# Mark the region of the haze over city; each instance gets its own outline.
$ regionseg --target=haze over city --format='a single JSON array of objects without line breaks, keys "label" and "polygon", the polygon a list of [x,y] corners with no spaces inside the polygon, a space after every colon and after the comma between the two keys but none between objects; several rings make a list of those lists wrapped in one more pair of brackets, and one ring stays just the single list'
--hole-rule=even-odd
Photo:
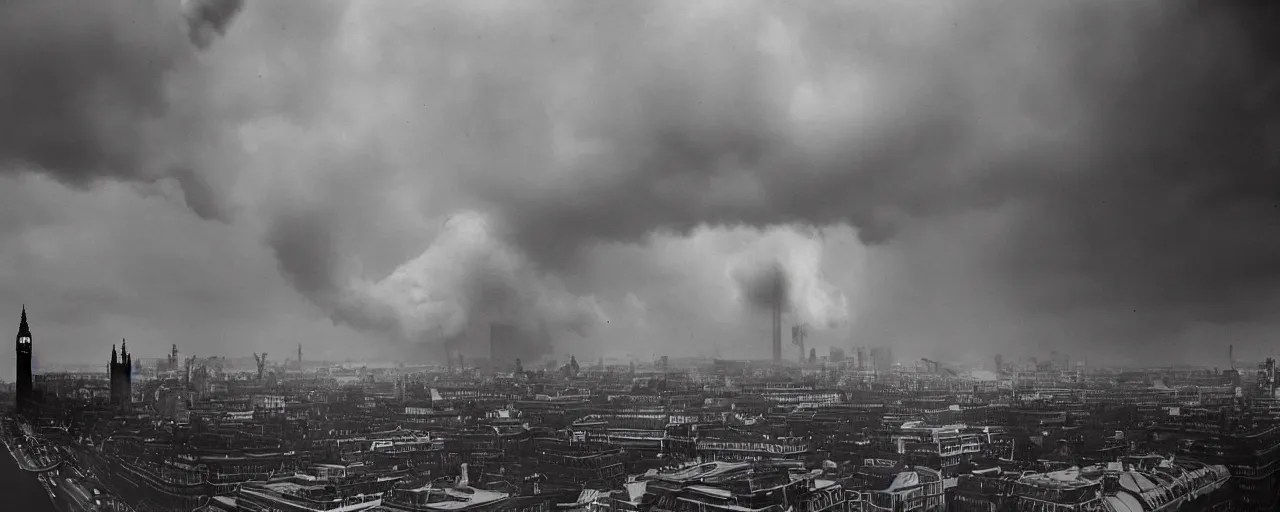
[{"label": "haze over city", "polygon": [[[656,354],[767,358],[770,316],[761,304],[760,281],[783,276],[786,323],[810,325],[809,346],[889,345],[905,357],[1035,356],[1054,350],[1111,362],[1226,364],[1227,343],[1243,354],[1274,354],[1280,307],[1280,174],[1277,170],[1275,15],[1241,8],[1246,2],[1099,1],[939,2],[641,2],[176,2],[21,0],[0,5],[0,312],[14,327],[25,303],[36,337],[35,362],[99,364],[122,337],[138,357],[162,357],[176,342],[184,353],[244,357],[256,351],[289,354],[299,342],[317,359],[394,360],[418,346],[461,336],[490,321],[548,326],[558,351],[589,362],[600,356]],[[13,380],[13,354],[0,358],[0,379]]]}]

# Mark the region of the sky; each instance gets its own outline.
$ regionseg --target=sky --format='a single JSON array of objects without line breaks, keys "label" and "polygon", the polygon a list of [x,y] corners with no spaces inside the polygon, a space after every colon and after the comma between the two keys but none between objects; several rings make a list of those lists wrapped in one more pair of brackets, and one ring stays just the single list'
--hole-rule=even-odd
[{"label": "sky", "polygon": [[[966,359],[1041,357],[1056,349],[1091,362],[1225,364],[1228,343],[1243,358],[1275,353],[1280,295],[1279,55],[1266,2],[978,0],[960,1],[432,1],[427,2],[18,0],[0,6],[0,309],[15,330],[24,303],[34,331],[37,365],[102,362],[123,338],[137,357],[160,357],[175,343],[184,354],[288,358],[300,342],[308,358],[406,360],[448,343],[472,357],[488,356],[482,327],[493,321],[548,329],[560,355],[650,358],[655,355],[761,358],[769,355],[769,301],[782,300],[785,324],[808,326],[810,348],[892,345],[899,356]],[[13,378],[13,365],[1,357],[0,378]]]}]

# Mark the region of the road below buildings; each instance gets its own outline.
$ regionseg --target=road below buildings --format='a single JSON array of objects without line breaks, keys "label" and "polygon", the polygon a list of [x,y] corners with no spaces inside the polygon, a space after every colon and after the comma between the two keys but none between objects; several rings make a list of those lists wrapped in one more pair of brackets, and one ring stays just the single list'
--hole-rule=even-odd
[{"label": "road below buildings", "polygon": [[83,472],[73,463],[66,463],[57,449],[49,449],[44,440],[28,437],[21,441],[8,438],[1,440],[4,454],[0,454],[0,478],[4,478],[4,492],[0,494],[0,510],[46,511],[71,512],[88,512],[128,510],[127,506],[99,493],[101,486],[91,475]]},{"label": "road below buildings", "polygon": [[3,501],[0,505],[1,509],[8,510],[38,512],[57,512],[52,500],[39,481],[36,473],[29,472],[22,470],[7,449],[0,452],[0,481],[0,485],[3,489]]},{"label": "road below buildings", "polygon": [[48,485],[46,489],[52,496],[52,500],[58,512],[94,512],[102,510],[113,510],[114,501],[104,496],[95,495],[92,480],[73,468],[67,468],[54,473],[45,473]]}]

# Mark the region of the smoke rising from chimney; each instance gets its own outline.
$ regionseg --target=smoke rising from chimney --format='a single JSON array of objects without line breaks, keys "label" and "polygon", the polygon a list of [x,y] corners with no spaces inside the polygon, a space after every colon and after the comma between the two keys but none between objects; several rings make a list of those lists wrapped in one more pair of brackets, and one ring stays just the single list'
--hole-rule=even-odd
[{"label": "smoke rising from chimney", "polygon": [[829,283],[822,274],[822,237],[811,230],[775,229],[765,233],[763,237],[751,246],[746,248],[730,261],[727,274],[734,284],[738,300],[747,307],[761,311],[771,311],[777,307],[786,320],[798,324],[808,324],[816,328],[836,328],[847,324],[851,317],[849,301],[845,293]]}]

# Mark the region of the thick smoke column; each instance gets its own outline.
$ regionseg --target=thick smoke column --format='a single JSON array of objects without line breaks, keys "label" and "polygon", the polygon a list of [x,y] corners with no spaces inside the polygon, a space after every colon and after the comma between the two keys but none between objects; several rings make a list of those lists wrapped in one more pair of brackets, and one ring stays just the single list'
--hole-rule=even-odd
[{"label": "thick smoke column", "polygon": [[188,25],[188,32],[191,42],[201,49],[207,49],[216,37],[224,35],[231,22],[244,6],[244,0],[183,0],[183,13]]},{"label": "thick smoke column", "polygon": [[327,311],[335,321],[408,343],[439,343],[454,340],[476,322],[500,322],[531,331],[573,332],[581,336],[589,335],[593,327],[605,321],[604,312],[592,297],[577,296],[568,292],[556,278],[538,272],[521,254],[499,237],[489,220],[477,212],[463,212],[450,217],[427,250],[378,281],[355,275],[354,265],[344,265],[334,253],[326,218],[321,214],[291,212],[278,217],[268,238],[281,264],[281,270],[304,295]]},{"label": "thick smoke column", "polygon": [[740,290],[741,296],[747,306],[764,310],[771,310],[778,308],[787,312],[792,311],[790,293],[791,281],[785,268],[780,261],[773,260],[735,268],[732,274]]},{"label": "thick smoke column", "polygon": [[768,232],[754,245],[745,249],[731,261],[726,273],[735,285],[739,300],[747,307],[763,311],[770,311],[778,307],[787,320],[799,324],[808,324],[816,328],[832,328],[845,324],[850,318],[848,299],[844,293],[826,281],[822,274],[822,241],[820,237],[788,229],[775,229]]},{"label": "thick smoke column", "polygon": [[771,341],[772,359],[776,362],[782,360],[782,318],[784,309],[789,309],[789,296],[788,291],[790,284],[786,271],[778,261],[771,261],[750,270],[740,271],[735,276],[744,292],[743,296],[749,304],[760,310],[768,310],[771,316]]}]

